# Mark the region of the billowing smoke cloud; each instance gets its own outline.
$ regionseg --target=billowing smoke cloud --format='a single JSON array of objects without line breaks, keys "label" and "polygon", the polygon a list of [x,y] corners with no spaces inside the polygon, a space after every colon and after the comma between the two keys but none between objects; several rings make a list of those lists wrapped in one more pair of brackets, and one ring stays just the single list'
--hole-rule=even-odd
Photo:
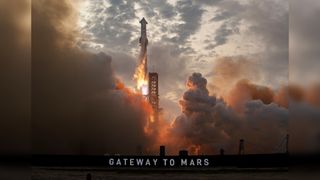
[{"label": "billowing smoke cloud", "polygon": [[[182,114],[174,121],[170,130],[171,136],[178,138],[176,142],[180,142],[179,148],[185,148],[192,151],[193,147],[201,147],[200,153],[217,153],[221,147],[229,153],[236,153],[239,139],[245,139],[247,153],[271,153],[284,137],[287,133],[288,115],[288,110],[274,103],[268,102],[273,98],[267,99],[263,96],[259,97],[260,92],[252,85],[246,84],[244,91],[253,92],[258,97],[247,99],[240,99],[243,103],[243,113],[238,113],[234,108],[229,106],[221,99],[219,99],[214,96],[210,96],[207,87],[207,80],[199,73],[195,73],[188,78],[187,85],[188,90],[184,94],[180,103],[182,110]],[[261,94],[266,94],[263,89]]]},{"label": "billowing smoke cloud", "polygon": [[285,86],[276,91],[267,86],[259,85],[253,82],[258,82],[261,78],[257,66],[256,62],[244,57],[241,56],[237,57],[221,57],[215,60],[214,67],[212,73],[211,81],[208,86],[211,91],[211,93],[215,95],[224,99],[226,103],[238,112],[243,112],[244,108],[246,102],[250,100],[261,100],[265,104],[269,104],[273,102],[276,102],[282,106],[286,106],[288,102],[288,98],[286,96],[288,88]]},{"label": "billowing smoke cloud", "polygon": [[178,146],[172,148],[175,152],[179,149],[187,149],[196,154],[200,151],[200,153],[217,153],[221,147],[230,153],[236,153],[238,149],[239,139],[245,139],[245,148],[247,153],[265,153],[280,152],[285,150],[285,143],[284,139],[287,133],[290,134],[289,147],[289,152],[313,152],[319,150],[320,128],[319,99],[320,95],[319,86],[303,87],[296,85],[284,85],[277,89],[254,83],[255,81],[259,81],[259,73],[255,69],[255,64],[245,58],[235,57],[229,57],[227,58],[221,58],[216,61],[209,86],[211,91],[209,92],[207,88],[207,81],[200,73],[195,73],[190,76],[186,84],[188,89],[184,94],[180,102],[182,114],[176,118],[169,130],[170,137],[174,137],[169,144],[178,144]]},{"label": "billowing smoke cloud", "polygon": [[146,123],[147,112],[144,107],[139,105],[142,101],[142,97],[130,95],[130,93],[118,88],[111,65],[111,57],[101,53],[96,55],[85,52],[79,49],[75,46],[78,33],[74,30],[76,17],[72,5],[69,1],[60,1],[50,0],[46,1],[36,0],[32,2],[32,54],[33,58],[32,65],[32,139],[33,153],[76,154],[99,154],[110,153],[131,154],[135,153],[138,146],[145,147],[148,142],[144,130],[144,126]]},{"label": "billowing smoke cloud", "polygon": [[236,84],[230,91],[226,97],[226,101],[228,105],[230,105],[234,109],[239,112],[243,112],[243,109],[246,102],[250,100],[260,100],[265,104],[269,104],[273,102],[274,92],[270,88],[263,86],[261,86],[251,83],[247,80],[241,80],[236,83]]},{"label": "billowing smoke cloud", "polygon": [[31,53],[30,55],[31,47],[31,30],[30,26],[31,22],[31,0],[18,0],[16,1],[0,1],[0,37],[1,41],[0,46],[0,70],[1,74],[0,79],[1,84],[0,93],[0,154],[7,153],[24,153],[28,153],[30,147],[29,147],[30,104],[30,73]]},{"label": "billowing smoke cloud", "polygon": [[[213,96],[209,96],[209,93],[206,87],[208,81],[199,73],[195,73],[188,78],[187,86],[188,90],[184,93],[183,98],[180,102],[181,107],[182,111],[182,115],[178,116],[172,125],[171,133],[171,137],[177,138],[176,142],[180,142],[176,150],[183,148],[192,148],[192,146],[204,145],[213,146],[216,144],[220,144],[228,138],[224,131],[221,131],[216,125],[217,119],[213,118],[215,109],[220,106],[218,104],[222,103]],[[224,110],[228,111],[227,109]]]},{"label": "billowing smoke cloud", "polygon": [[287,95],[287,99],[284,101],[279,101],[284,103],[285,101],[290,113],[289,130],[291,142],[288,147],[294,152],[305,153],[309,153],[320,152],[320,109],[319,102],[320,92],[319,85],[315,84],[308,86],[304,87],[296,85],[292,85],[283,88]]}]

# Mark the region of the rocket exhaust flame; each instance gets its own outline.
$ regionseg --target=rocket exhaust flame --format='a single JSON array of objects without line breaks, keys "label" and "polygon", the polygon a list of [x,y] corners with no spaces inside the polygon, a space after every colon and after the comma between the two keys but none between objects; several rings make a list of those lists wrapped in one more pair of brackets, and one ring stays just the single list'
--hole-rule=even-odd
[{"label": "rocket exhaust flame", "polygon": [[137,91],[140,91],[144,96],[148,95],[148,89],[147,64],[147,47],[148,43],[146,25],[148,24],[146,20],[143,17],[141,21],[140,20],[141,28],[141,36],[139,40],[140,46],[141,46],[139,60],[140,63],[136,69],[134,76],[134,80],[136,81],[136,85]]},{"label": "rocket exhaust flame", "polygon": [[[140,21],[141,27],[141,36],[139,40],[140,46],[141,46],[139,59],[139,63],[137,67],[133,76],[133,78],[136,82],[136,91],[144,96],[146,96],[150,93],[148,91],[149,89],[148,84],[147,57],[147,48],[148,42],[146,28],[147,22],[144,18]],[[148,104],[148,107],[150,107],[150,110],[148,114],[148,120],[144,128],[145,134],[150,135],[154,133],[154,127],[153,123],[155,122],[154,120],[153,113],[154,115],[153,109],[149,102],[148,102],[146,98],[144,98],[144,103]]]},{"label": "rocket exhaust flame", "polygon": [[138,107],[142,109],[145,115],[146,119],[144,127],[144,132],[146,135],[150,135],[152,133],[151,124],[154,122],[148,117],[151,117],[153,111],[151,106],[139,92],[136,92],[126,87],[125,86],[121,81],[117,80],[116,83],[116,89],[121,91],[126,95],[125,97],[128,104]]},{"label": "rocket exhaust flame", "polygon": [[135,73],[133,77],[136,82],[136,87],[137,91],[143,92],[142,93],[143,95],[147,95],[145,91],[145,87],[146,88],[148,87],[148,83],[147,76],[145,71],[146,67],[145,69],[146,63],[146,58],[144,58],[139,62],[141,62],[138,66],[135,71]]}]

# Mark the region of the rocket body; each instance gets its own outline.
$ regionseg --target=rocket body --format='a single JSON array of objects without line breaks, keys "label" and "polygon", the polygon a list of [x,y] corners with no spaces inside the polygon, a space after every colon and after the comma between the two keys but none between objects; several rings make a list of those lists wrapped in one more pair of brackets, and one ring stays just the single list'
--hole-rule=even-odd
[{"label": "rocket body", "polygon": [[141,65],[142,64],[144,64],[144,70],[145,78],[147,78],[147,71],[148,73],[147,66],[148,66],[147,59],[147,47],[148,43],[147,34],[146,25],[148,24],[144,17],[142,20],[140,21],[141,27],[141,35],[139,41],[141,47],[140,52],[140,56],[139,56]]}]

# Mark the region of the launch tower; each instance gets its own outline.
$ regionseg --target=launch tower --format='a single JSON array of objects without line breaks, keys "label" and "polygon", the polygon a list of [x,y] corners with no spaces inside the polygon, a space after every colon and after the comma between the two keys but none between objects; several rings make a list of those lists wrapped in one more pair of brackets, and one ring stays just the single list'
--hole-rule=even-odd
[{"label": "launch tower", "polygon": [[149,79],[148,83],[149,87],[149,102],[153,109],[154,114],[153,115],[154,119],[157,123],[159,115],[159,97],[158,80],[158,73],[154,72],[150,72],[149,75]]}]

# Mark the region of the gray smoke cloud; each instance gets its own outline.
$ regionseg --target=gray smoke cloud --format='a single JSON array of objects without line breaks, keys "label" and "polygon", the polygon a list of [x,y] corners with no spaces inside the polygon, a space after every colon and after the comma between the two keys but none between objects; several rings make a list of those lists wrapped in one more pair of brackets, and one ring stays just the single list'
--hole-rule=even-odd
[{"label": "gray smoke cloud", "polygon": [[247,153],[271,153],[280,142],[286,134],[288,129],[288,110],[274,103],[265,104],[260,99],[248,100],[244,103],[244,109],[243,113],[238,113],[224,102],[225,101],[214,96],[210,96],[207,87],[207,80],[199,73],[194,73],[188,78],[187,85],[188,90],[184,94],[180,102],[182,114],[176,118],[169,132],[178,139],[180,148],[188,149],[192,151],[193,146],[201,146],[201,153],[217,153],[220,148],[224,148],[227,153],[236,153],[239,139],[245,139]]},{"label": "gray smoke cloud", "polygon": [[0,37],[1,41],[0,46],[0,70],[1,74],[0,79],[1,84],[0,93],[0,154],[24,154],[28,153],[30,148],[29,143],[30,139],[29,135],[30,131],[30,79],[31,47],[31,30],[30,26],[31,22],[31,0],[19,0],[15,1],[0,1]]},{"label": "gray smoke cloud", "polygon": [[116,81],[111,64],[111,57],[102,53],[98,54],[93,54],[85,52],[74,46],[77,35],[70,27],[66,25],[74,23],[74,13],[71,4],[67,1],[55,1],[53,0],[45,1],[36,0],[32,2],[32,76],[32,153],[51,154],[100,154],[109,153],[132,154],[136,152],[137,145],[144,147],[148,142],[143,130],[144,125],[147,117],[142,108],[136,104],[141,101],[141,97],[136,97],[129,102],[127,94],[122,91],[115,89],[116,85]]}]

